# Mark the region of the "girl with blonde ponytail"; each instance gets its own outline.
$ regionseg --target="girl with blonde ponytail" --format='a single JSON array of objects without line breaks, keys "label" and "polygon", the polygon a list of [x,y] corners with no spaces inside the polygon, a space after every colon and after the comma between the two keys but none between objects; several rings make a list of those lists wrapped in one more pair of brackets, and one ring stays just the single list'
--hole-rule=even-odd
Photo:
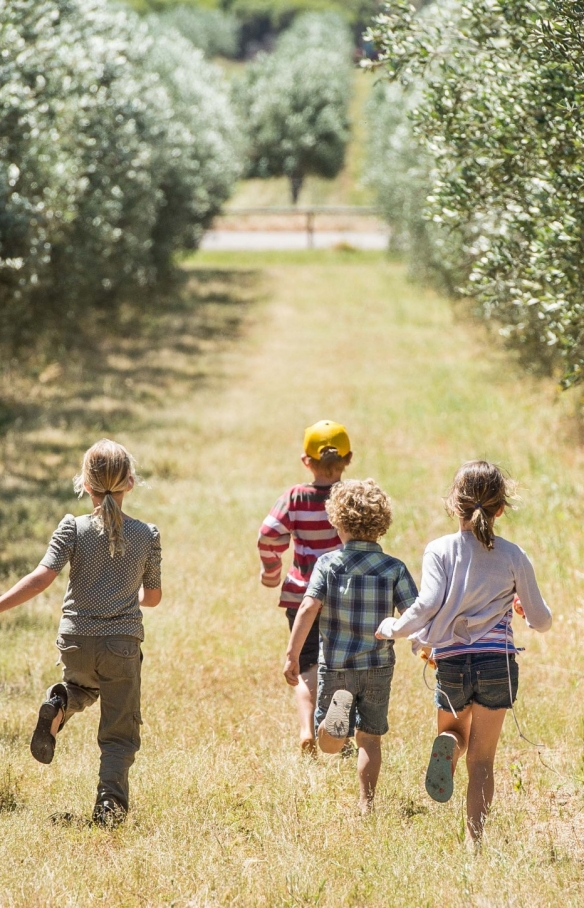
[{"label": "girl with blonde ponytail", "polygon": [[95,522],[107,536],[109,551],[112,558],[117,554],[123,555],[125,551],[125,541],[123,531],[123,516],[120,505],[125,493],[132,489],[136,481],[136,477],[134,459],[124,447],[107,439],[102,439],[91,447],[84,455],[81,472],[74,478],[74,487],[80,499],[85,491],[94,499],[95,511],[93,517]]},{"label": "girl with blonde ponytail", "polygon": [[438,734],[433,744],[426,778],[426,790],[433,799],[443,803],[452,796],[454,771],[459,758],[466,752],[468,775],[467,804],[467,834],[474,843],[479,845],[494,792],[493,763],[504,719],[518,692],[518,668],[511,624],[514,606],[530,627],[543,633],[551,626],[551,613],[540,593],[531,563],[523,549],[495,534],[494,525],[516,497],[516,486],[495,464],[473,460],[460,466],[444,504],[450,516],[458,518],[459,531],[430,542],[424,554],[420,595],[399,619],[385,618],[376,634],[382,638],[411,636],[415,647],[436,666],[436,695]]},{"label": "girl with blonde ponytail", "polygon": [[70,571],[57,642],[63,668],[63,680],[48,689],[31,742],[32,755],[41,763],[52,762],[57,734],[74,713],[80,712],[100,698],[101,712],[98,739],[101,755],[97,798],[93,813],[93,823],[112,827],[125,819],[129,804],[128,773],[140,744],[140,710],[141,642],[144,638],[141,607],[155,607],[161,600],[160,564],[161,558],[160,539],[157,527],[132,518],[122,511],[123,500],[137,482],[133,457],[121,444],[102,438],[85,453],[80,474],[74,478],[74,487],[80,498],[86,492],[92,500],[93,512],[77,518],[68,513],[61,521],[39,566],[0,598],[0,612],[26,602],[48,587],[68,562]]}]

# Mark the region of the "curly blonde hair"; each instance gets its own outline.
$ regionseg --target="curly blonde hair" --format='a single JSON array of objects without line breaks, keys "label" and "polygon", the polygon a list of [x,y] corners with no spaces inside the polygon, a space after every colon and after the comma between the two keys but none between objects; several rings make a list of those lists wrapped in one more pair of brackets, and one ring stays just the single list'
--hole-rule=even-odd
[{"label": "curly blonde hair", "polygon": [[473,534],[489,551],[494,548],[494,521],[499,510],[509,508],[514,509],[513,500],[519,500],[517,493],[517,483],[505,475],[497,465],[484,461],[465,462],[456,473],[448,495],[444,500],[445,507],[450,516],[456,516],[470,523]]},{"label": "curly blonde hair", "polygon": [[326,510],[330,522],[334,527],[341,528],[357,540],[374,542],[386,533],[392,521],[391,500],[372,478],[361,480],[347,480],[336,483],[333,487],[326,505]]}]

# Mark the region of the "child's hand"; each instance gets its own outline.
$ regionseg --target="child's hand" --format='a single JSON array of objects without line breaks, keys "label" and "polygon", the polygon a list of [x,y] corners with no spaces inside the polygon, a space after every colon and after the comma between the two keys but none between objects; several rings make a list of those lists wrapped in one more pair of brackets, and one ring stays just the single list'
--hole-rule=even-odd
[{"label": "child's hand", "polygon": [[525,620],[526,616],[519,597],[516,594],[513,601],[513,608],[516,613]]},{"label": "child's hand", "polygon": [[269,588],[275,588],[279,586],[280,582],[281,575],[279,570],[275,573],[267,573],[263,568],[260,572],[260,580],[262,585]]},{"label": "child's hand", "polygon": [[428,646],[422,646],[419,652],[421,659],[429,664],[432,668],[436,668],[436,661],[431,658],[432,647]]},{"label": "child's hand", "polygon": [[393,628],[398,619],[390,617],[383,620],[380,624],[375,634],[376,639],[393,639]]},{"label": "child's hand", "polygon": [[287,683],[291,686],[298,686],[298,677],[300,673],[300,668],[298,659],[294,659],[290,657],[287,657],[284,669],[284,675]]}]

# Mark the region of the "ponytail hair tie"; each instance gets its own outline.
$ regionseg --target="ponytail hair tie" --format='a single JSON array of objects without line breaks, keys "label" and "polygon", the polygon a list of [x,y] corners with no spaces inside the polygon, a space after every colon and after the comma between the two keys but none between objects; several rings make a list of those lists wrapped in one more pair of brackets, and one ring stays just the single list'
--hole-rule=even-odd
[{"label": "ponytail hair tie", "polygon": [[105,490],[103,494],[106,495],[108,494],[113,495],[113,494],[112,490],[108,490],[110,489],[106,490]]},{"label": "ponytail hair tie", "polygon": [[481,502],[479,502],[474,505],[473,510],[474,511],[478,509],[484,510],[483,505]]}]

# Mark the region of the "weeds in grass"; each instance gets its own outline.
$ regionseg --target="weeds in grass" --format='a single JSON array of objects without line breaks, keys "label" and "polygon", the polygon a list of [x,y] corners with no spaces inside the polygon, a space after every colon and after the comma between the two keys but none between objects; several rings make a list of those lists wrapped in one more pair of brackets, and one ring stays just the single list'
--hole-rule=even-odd
[{"label": "weeds in grass", "polygon": [[0,777],[0,813],[16,811],[23,805],[19,781],[14,775],[11,765],[9,764],[4,768]]}]

